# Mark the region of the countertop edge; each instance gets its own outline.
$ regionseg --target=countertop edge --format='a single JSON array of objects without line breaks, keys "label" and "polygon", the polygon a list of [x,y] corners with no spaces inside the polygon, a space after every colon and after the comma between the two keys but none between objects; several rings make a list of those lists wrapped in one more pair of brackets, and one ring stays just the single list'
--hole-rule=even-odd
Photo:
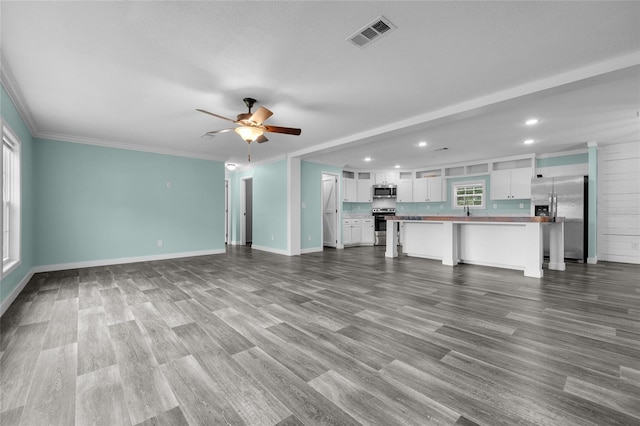
[{"label": "countertop edge", "polygon": [[476,216],[386,216],[385,219],[395,221],[413,221],[454,222],[482,222],[495,223],[499,222],[508,223],[547,223],[564,222],[564,217],[556,217],[556,218],[541,216],[490,216],[486,217]]}]

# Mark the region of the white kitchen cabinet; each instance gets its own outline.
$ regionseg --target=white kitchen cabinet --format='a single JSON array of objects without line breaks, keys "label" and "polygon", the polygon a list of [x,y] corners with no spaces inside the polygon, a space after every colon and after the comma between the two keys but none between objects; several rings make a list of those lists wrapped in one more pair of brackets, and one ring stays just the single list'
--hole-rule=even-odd
[{"label": "white kitchen cabinet", "polygon": [[357,193],[356,180],[353,178],[344,177],[344,175],[342,179],[343,187],[342,189],[343,199],[344,202],[357,202]]},{"label": "white kitchen cabinet", "polygon": [[371,179],[371,172],[358,172],[357,187],[357,202],[372,202],[372,189],[373,179]]},{"label": "white kitchen cabinet", "polygon": [[399,179],[397,185],[397,202],[413,202],[413,183],[412,174],[408,172],[401,172],[399,175]]},{"label": "white kitchen cabinet", "polygon": [[532,168],[528,167],[503,170],[493,170],[490,177],[490,199],[495,200],[522,199],[531,199],[531,190]]},{"label": "white kitchen cabinet", "polygon": [[371,245],[374,245],[374,227],[375,223],[373,217],[366,217],[368,218],[356,219],[343,219],[342,226],[342,240],[344,246]]},{"label": "white kitchen cabinet", "polygon": [[361,244],[362,238],[362,227],[361,220],[357,219],[355,219],[353,225],[351,229],[351,241],[353,245],[357,245]]},{"label": "white kitchen cabinet", "polygon": [[375,225],[374,218],[367,218],[365,219],[361,219],[361,245],[374,245],[374,229]]},{"label": "white kitchen cabinet", "polygon": [[443,190],[443,177],[426,177],[424,178],[416,178],[413,182],[413,202],[441,202],[447,200]]},{"label": "white kitchen cabinet", "polygon": [[343,219],[342,230],[342,240],[344,246],[355,245],[359,245],[361,241],[362,231],[361,219]]},{"label": "white kitchen cabinet", "polygon": [[375,183],[378,184],[397,184],[399,179],[399,173],[397,172],[379,172],[375,173]]}]

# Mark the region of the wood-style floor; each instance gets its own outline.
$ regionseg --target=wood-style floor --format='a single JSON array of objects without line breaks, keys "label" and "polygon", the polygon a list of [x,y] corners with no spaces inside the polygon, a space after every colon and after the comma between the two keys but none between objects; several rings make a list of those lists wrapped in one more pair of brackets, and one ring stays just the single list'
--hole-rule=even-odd
[{"label": "wood-style floor", "polygon": [[288,257],[235,246],[220,255],[36,274],[1,320],[1,425],[13,425],[303,425],[402,425],[458,424],[463,425],[625,425],[640,424],[640,266],[605,263],[595,265],[569,264],[566,272],[546,270],[543,280],[522,277],[522,272],[465,265],[452,268],[430,260],[403,257],[386,259],[383,247],[365,247]]}]

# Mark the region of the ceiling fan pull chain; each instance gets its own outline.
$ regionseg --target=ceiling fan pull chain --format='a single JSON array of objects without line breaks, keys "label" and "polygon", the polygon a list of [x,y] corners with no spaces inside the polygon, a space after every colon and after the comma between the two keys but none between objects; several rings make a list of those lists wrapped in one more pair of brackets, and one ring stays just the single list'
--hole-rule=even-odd
[{"label": "ceiling fan pull chain", "polygon": [[251,160],[250,151],[250,142],[248,145],[248,162],[252,161]]}]

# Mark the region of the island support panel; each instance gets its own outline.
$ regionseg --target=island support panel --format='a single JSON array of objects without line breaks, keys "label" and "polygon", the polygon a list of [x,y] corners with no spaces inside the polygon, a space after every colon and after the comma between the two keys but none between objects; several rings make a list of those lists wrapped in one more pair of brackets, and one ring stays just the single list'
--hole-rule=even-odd
[{"label": "island support panel", "polygon": [[[404,253],[410,256],[441,260],[444,265],[454,266],[460,263],[465,263],[520,270],[524,271],[525,276],[539,278],[543,277],[543,239],[542,226],[550,226],[550,256],[549,269],[564,270],[564,222],[526,222],[464,221],[398,220],[404,223]],[[387,226],[393,235],[388,236],[385,256],[394,257],[398,256],[397,246],[392,242],[397,241],[396,226]]]}]

